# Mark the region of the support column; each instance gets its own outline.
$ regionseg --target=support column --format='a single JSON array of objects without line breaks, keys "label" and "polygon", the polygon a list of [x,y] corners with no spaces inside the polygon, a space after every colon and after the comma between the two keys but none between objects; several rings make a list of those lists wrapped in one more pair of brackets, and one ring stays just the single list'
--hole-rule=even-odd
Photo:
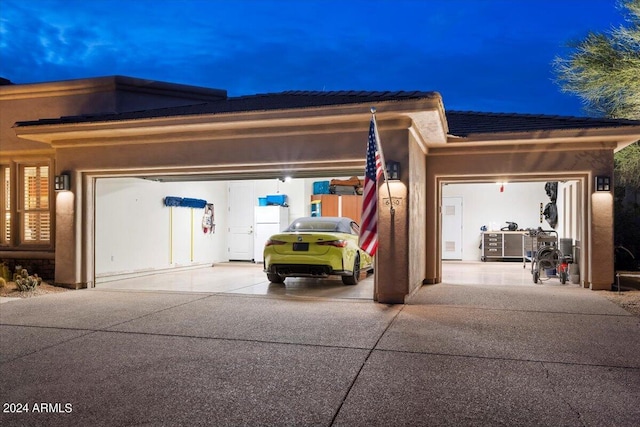
[{"label": "support column", "polygon": [[614,236],[613,229],[614,217],[613,194],[610,192],[594,192],[591,196],[591,234],[589,255],[591,268],[590,287],[593,290],[611,290],[615,275],[614,258]]},{"label": "support column", "polygon": [[76,273],[75,217],[75,207],[76,197],[73,191],[61,191],[56,194],[55,221],[55,284],[61,286],[76,289],[80,288],[77,282]]},{"label": "support column", "polygon": [[[377,257],[377,265],[375,275],[375,282],[374,299],[380,303],[395,304],[403,304],[409,292],[408,287],[409,280],[408,227],[408,202],[406,185],[400,181],[394,181],[389,183],[391,194],[390,198],[385,184],[380,187],[378,194],[378,237],[379,241],[378,254],[383,254],[383,257]],[[393,213],[389,210],[393,206]]]}]

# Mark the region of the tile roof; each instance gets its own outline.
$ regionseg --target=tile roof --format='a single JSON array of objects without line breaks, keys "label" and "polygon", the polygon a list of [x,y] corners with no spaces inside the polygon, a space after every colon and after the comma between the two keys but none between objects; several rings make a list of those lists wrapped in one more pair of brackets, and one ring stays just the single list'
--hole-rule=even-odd
[{"label": "tile roof", "polygon": [[53,124],[116,121],[206,114],[212,114],[289,109],[298,109],[322,106],[357,104],[385,101],[400,101],[410,99],[418,99],[440,97],[434,92],[410,91],[384,91],[286,91],[284,92],[260,94],[228,98],[223,100],[186,106],[169,107],[139,111],[75,116],[70,116],[26,122],[18,122],[19,126],[43,124]]},{"label": "tile roof", "polygon": [[[411,91],[285,91],[284,92],[260,94],[227,98],[222,100],[186,106],[172,107],[129,112],[73,116],[33,121],[18,122],[16,126],[27,126],[49,124],[82,123],[115,121],[195,115],[305,108],[323,106],[354,104],[368,104],[384,101],[400,101],[412,99],[430,99],[441,96],[436,92]],[[530,114],[457,111],[446,111],[449,134],[464,137],[475,134],[492,133],[509,133],[548,130],[599,128],[612,128],[630,126],[640,126],[640,121],[596,118]]]},{"label": "tile roof", "polygon": [[640,121],[632,120],[547,115],[505,113],[495,113],[460,111],[447,111],[446,114],[450,135],[465,137],[473,134],[494,133],[509,133],[528,132],[548,130],[579,129],[610,128],[629,126],[640,126]]}]

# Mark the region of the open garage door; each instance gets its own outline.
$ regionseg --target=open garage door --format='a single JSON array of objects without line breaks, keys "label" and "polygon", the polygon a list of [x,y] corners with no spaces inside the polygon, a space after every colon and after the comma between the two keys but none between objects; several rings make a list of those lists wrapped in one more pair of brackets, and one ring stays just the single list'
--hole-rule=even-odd
[{"label": "open garage door", "polygon": [[[583,218],[579,179],[566,179],[561,182],[550,180],[523,181],[513,182],[448,182],[442,185],[442,239],[442,275],[444,283],[459,284],[508,285],[534,285],[533,272],[541,269],[532,263],[539,247],[535,237],[531,237],[540,229],[549,231],[554,245],[571,261],[568,281],[579,283],[579,257]],[[552,268],[543,270],[541,282],[560,284],[559,272]],[[451,228],[459,228],[460,232],[459,248],[454,248]],[[549,207],[552,203],[557,215],[555,219],[549,218]],[[555,193],[551,195],[548,183],[554,183]],[[459,249],[455,256],[451,256],[453,249]],[[459,217],[459,222],[450,219]]]},{"label": "open garage door", "polygon": [[[256,233],[254,210],[267,195],[286,195],[286,225],[298,217],[311,215],[311,201],[321,196],[314,195],[314,183],[329,181],[332,177],[281,179],[205,180],[168,179],[164,177],[105,177],[96,179],[95,216],[95,282],[97,287],[105,289],[156,290],[275,294],[285,293],[342,298],[373,299],[373,276],[367,278],[354,287],[345,287],[338,276],[325,279],[287,278],[285,285],[269,284],[260,262],[254,262],[254,248],[264,244]],[[205,232],[202,227],[203,209],[164,205],[163,200],[167,197],[204,200],[214,208],[215,232]],[[326,202],[325,215],[337,215],[340,204]],[[238,231],[244,231],[244,254],[240,257]],[[323,199],[332,196],[339,200],[341,196],[324,194]]]}]

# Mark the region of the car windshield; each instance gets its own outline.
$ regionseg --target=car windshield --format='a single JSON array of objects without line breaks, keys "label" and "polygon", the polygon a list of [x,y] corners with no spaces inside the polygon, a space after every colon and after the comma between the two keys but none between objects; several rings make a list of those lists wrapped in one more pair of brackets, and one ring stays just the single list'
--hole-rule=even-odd
[{"label": "car windshield", "polygon": [[301,220],[297,220],[290,225],[286,231],[293,232],[300,231],[311,232],[344,232],[340,226],[340,222],[332,221],[324,221],[315,219],[311,220],[299,219]]}]

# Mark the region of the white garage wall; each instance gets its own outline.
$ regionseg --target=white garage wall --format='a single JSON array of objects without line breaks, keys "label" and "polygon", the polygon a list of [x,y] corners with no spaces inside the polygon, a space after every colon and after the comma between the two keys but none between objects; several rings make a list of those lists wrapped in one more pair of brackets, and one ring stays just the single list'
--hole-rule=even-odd
[{"label": "white garage wall", "polygon": [[[164,183],[133,178],[110,178],[96,180],[96,278],[124,274],[136,273],[224,261],[226,256],[226,224],[227,182],[208,182]],[[214,204],[216,212],[216,234],[204,234],[201,225],[204,209],[193,209],[193,221],[191,208],[167,207],[162,204],[166,196],[198,198]]]},{"label": "white garage wall", "polygon": [[[119,277],[184,267],[209,264],[228,261],[227,241],[228,181],[208,182],[161,182],[132,178],[104,178],[96,181],[96,279],[103,282]],[[314,182],[327,179],[295,179],[284,182],[276,179],[254,180],[255,205],[259,205],[257,198],[273,194],[286,194],[289,206],[289,222],[299,217],[310,215],[310,203]],[[214,234],[203,234],[201,226],[204,209],[195,209],[163,206],[163,201],[166,196],[184,197],[202,199],[214,204],[216,230]],[[346,179],[349,177],[335,177],[339,179]]]},{"label": "white garage wall", "polygon": [[346,180],[351,177],[332,177],[330,178],[316,178],[294,179],[283,182],[277,179],[261,180],[254,181],[255,185],[256,203],[257,205],[257,197],[263,197],[273,194],[286,194],[289,206],[289,223],[297,218],[311,215],[311,197],[313,194],[313,183],[317,181],[329,181],[333,178]]},{"label": "white garage wall", "polygon": [[443,197],[452,196],[463,197],[463,260],[480,260],[481,253],[479,248],[481,228],[484,224],[490,230],[498,230],[506,225],[507,221],[516,222],[519,228],[538,228],[551,229],[546,220],[540,221],[540,202],[545,206],[550,200],[545,191],[545,182],[534,182],[532,183],[509,183],[505,185],[504,191],[500,192],[500,186],[495,183],[475,184],[452,184],[444,185],[442,191]]}]

